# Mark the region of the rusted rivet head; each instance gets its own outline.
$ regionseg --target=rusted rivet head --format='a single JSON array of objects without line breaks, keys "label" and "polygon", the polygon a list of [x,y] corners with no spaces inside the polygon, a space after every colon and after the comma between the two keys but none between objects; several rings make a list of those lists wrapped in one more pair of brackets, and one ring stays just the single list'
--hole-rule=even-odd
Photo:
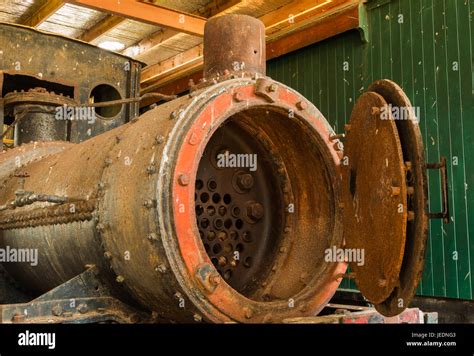
[{"label": "rusted rivet head", "polygon": [[150,233],[148,236],[148,240],[153,241],[159,240],[158,239],[158,235],[155,233]]},{"label": "rusted rivet head", "polygon": [[162,144],[164,141],[164,137],[162,135],[158,135],[157,137],[156,135],[155,142],[158,144]]},{"label": "rusted rivet head", "polygon": [[116,282],[121,283],[123,283],[125,279],[123,276],[119,275],[116,277]]},{"label": "rusted rivet head", "polygon": [[372,107],[371,113],[373,114],[371,115],[379,115],[381,111],[381,109],[382,108],[378,107],[374,106],[376,107]]},{"label": "rusted rivet head", "polygon": [[51,311],[54,316],[58,316],[58,317],[62,315],[63,311],[63,309],[60,305],[57,305],[53,306],[53,307]]},{"label": "rusted rivet head", "polygon": [[188,141],[190,145],[196,145],[199,141],[199,139],[196,133],[192,132],[190,136]]},{"label": "rusted rivet head", "polygon": [[198,314],[194,314],[193,317],[194,321],[197,322],[202,322],[202,317]]},{"label": "rusted rivet head", "polygon": [[253,311],[248,307],[244,307],[243,309],[245,317],[245,318],[250,319],[253,317]]},{"label": "rusted rivet head", "polygon": [[278,88],[278,85],[274,83],[273,83],[267,87],[267,91],[270,92],[276,92]]},{"label": "rusted rivet head", "polygon": [[177,119],[178,115],[178,113],[175,109],[175,111],[172,111],[170,114],[170,120],[174,120]]},{"label": "rusted rivet head", "polygon": [[214,267],[207,263],[199,265],[196,271],[195,277],[197,281],[206,291],[210,293],[214,292],[217,287],[221,281],[221,277],[216,271]]},{"label": "rusted rivet head", "polygon": [[391,194],[393,197],[398,196],[399,196],[401,192],[401,188],[400,187],[392,186],[391,189]]},{"label": "rusted rivet head", "polygon": [[307,102],[305,101],[300,101],[296,103],[296,105],[297,109],[302,110],[306,110],[308,106]]},{"label": "rusted rivet head", "polygon": [[88,308],[86,304],[82,303],[78,305],[77,310],[79,313],[83,314],[87,312],[88,310]]},{"label": "rusted rivet head", "polygon": [[156,201],[151,199],[147,199],[149,200],[145,200],[143,204],[145,207],[150,209],[155,207],[156,205]]},{"label": "rusted rivet head", "polygon": [[189,184],[190,180],[188,175],[184,173],[183,173],[179,175],[178,179],[178,183],[183,186],[187,186]]},{"label": "rusted rivet head", "polygon": [[254,179],[252,175],[248,173],[244,173],[239,175],[236,181],[238,187],[242,190],[248,190],[252,188],[254,184]]},{"label": "rusted rivet head", "polygon": [[153,165],[149,165],[146,170],[149,175],[155,174],[156,172],[157,171],[155,166]]},{"label": "rusted rivet head", "polygon": [[285,253],[287,251],[286,247],[281,247],[279,251],[281,253]]},{"label": "rusted rivet head", "polygon": [[164,274],[165,273],[167,272],[167,267],[162,263],[160,264],[156,267],[156,271]]},{"label": "rusted rivet head", "polygon": [[239,92],[235,92],[233,96],[233,97],[236,102],[240,102],[244,100],[244,96],[243,93]]}]

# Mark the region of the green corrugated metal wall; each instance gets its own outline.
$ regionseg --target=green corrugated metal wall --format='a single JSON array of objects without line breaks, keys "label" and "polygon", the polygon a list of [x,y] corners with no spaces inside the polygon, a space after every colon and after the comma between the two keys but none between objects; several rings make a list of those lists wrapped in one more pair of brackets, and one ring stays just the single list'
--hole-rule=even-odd
[{"label": "green corrugated metal wall", "polygon": [[[352,31],[271,61],[268,66],[268,75],[298,90],[315,104],[340,133],[350,114],[355,100],[374,80],[388,78],[398,82],[406,92],[415,107],[419,107],[421,112],[421,129],[424,137],[427,161],[436,162],[442,154],[448,158],[449,198],[452,224],[444,225],[438,220],[431,220],[427,256],[423,279],[418,290],[419,295],[473,299],[474,235],[474,167],[473,30],[471,20],[474,9],[474,0],[386,0],[369,2],[367,6],[370,42],[363,44],[357,31]],[[433,170],[429,176],[430,211],[441,211],[441,195],[439,173]],[[344,281],[341,288],[354,288],[354,284]]]}]

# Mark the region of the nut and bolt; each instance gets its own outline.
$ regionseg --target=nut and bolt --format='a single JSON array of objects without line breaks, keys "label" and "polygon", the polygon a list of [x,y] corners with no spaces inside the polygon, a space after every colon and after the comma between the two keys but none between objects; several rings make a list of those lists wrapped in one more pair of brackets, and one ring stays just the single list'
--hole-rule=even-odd
[{"label": "nut and bolt", "polygon": [[252,175],[248,173],[244,173],[239,175],[236,181],[237,186],[242,190],[249,190],[253,187],[254,183],[254,179]]},{"label": "nut and bolt", "polygon": [[274,83],[272,83],[272,84],[268,86],[267,91],[270,92],[276,92],[278,88],[278,85]]},{"label": "nut and bolt", "polygon": [[247,204],[247,216],[251,219],[255,221],[257,221],[263,218],[264,214],[264,210],[263,206],[259,203],[255,202],[252,202]]}]

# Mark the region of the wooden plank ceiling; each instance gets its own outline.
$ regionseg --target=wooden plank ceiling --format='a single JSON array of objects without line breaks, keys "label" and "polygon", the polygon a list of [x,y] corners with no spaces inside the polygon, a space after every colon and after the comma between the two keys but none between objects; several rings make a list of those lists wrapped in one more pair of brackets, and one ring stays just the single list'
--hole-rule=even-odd
[{"label": "wooden plank ceiling", "polygon": [[0,21],[13,22],[72,37],[104,47],[105,43],[116,45],[115,51],[147,63],[142,75],[142,92],[163,91],[170,93],[178,93],[188,88],[186,82],[190,79],[197,80],[201,77],[203,45],[202,38],[205,23],[208,18],[228,13],[247,14],[261,19],[266,27],[268,60],[351,29],[361,28],[359,7],[362,0],[275,0],[271,1],[255,0],[188,0],[184,1],[160,0],[146,1],[132,0],[13,0],[5,3],[0,2]]}]

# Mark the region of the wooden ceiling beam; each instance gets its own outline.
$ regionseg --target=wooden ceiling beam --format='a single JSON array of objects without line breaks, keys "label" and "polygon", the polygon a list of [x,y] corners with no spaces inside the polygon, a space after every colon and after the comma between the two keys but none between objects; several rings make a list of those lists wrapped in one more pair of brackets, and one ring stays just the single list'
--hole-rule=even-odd
[{"label": "wooden ceiling beam", "polygon": [[65,4],[62,0],[48,0],[34,13],[27,18],[21,21],[20,20],[20,24],[27,26],[33,27],[37,27],[47,20],[51,16]]},{"label": "wooden ceiling beam", "polygon": [[204,32],[205,19],[195,15],[188,14],[162,7],[149,3],[132,0],[64,0],[72,4],[89,8],[99,11],[122,17],[162,27],[166,27],[174,29],[178,31],[198,36],[202,36]]},{"label": "wooden ceiling beam", "polygon": [[[165,28],[140,41],[136,44],[125,49],[122,53],[127,56],[133,57],[140,60],[140,56],[144,55],[150,50],[164,44],[178,34],[180,32],[167,28]],[[240,3],[243,0],[213,0],[203,8],[200,9],[194,14],[206,17],[206,18],[222,14],[223,12]]]},{"label": "wooden ceiling beam", "polygon": [[79,38],[81,40],[86,42],[90,42],[106,33],[117,26],[125,20],[123,17],[112,15],[107,15],[105,18],[95,24],[89,29],[84,32]]},{"label": "wooden ceiling beam", "polygon": [[[326,12],[310,25],[286,35],[269,41],[266,48],[267,56],[267,60],[278,57],[352,29],[360,28],[361,25],[360,20],[359,1],[355,0],[351,0],[340,6],[332,9]],[[159,89],[164,85],[170,86],[170,77],[175,80],[188,75],[194,71],[202,69],[202,56],[193,61],[193,65],[188,71],[181,61],[175,61],[176,56],[152,66],[146,67],[142,74],[142,92],[148,92]],[[186,51],[189,55],[194,52],[198,52],[198,46]],[[165,72],[160,72],[160,68],[167,68]],[[169,66],[174,63],[175,67],[170,70]],[[188,62],[192,61],[192,58],[187,58]]]}]

